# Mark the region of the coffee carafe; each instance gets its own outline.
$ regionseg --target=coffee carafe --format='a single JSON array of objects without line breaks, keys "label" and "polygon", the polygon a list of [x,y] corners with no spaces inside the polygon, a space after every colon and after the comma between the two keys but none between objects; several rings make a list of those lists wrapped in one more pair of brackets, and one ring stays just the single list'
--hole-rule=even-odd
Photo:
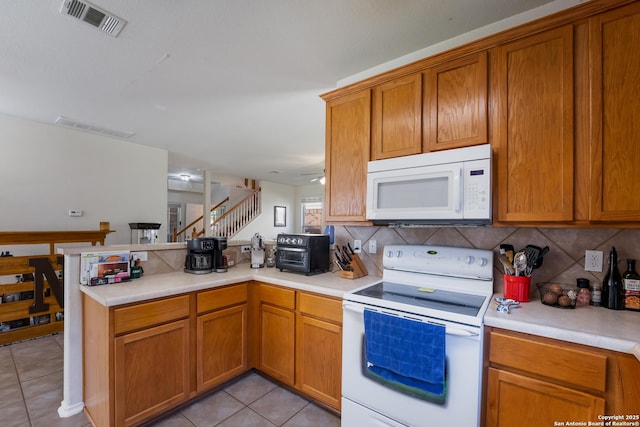
[{"label": "coffee carafe", "polygon": [[187,241],[187,255],[186,255],[184,271],[188,273],[197,274],[202,274],[211,273],[213,270],[213,257],[215,245],[214,237],[204,237],[202,238],[194,238]]},{"label": "coffee carafe", "polygon": [[223,253],[224,250],[227,249],[227,237],[214,237],[213,264],[213,268],[212,266],[214,272],[227,272],[227,267],[224,262]]},{"label": "coffee carafe", "polygon": [[262,236],[258,232],[251,238],[251,268],[260,268],[264,267],[265,261],[265,247]]}]

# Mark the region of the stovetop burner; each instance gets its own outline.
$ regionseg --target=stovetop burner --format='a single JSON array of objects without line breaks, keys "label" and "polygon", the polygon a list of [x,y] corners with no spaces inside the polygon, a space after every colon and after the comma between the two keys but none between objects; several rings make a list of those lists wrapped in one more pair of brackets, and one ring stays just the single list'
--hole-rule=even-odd
[{"label": "stovetop burner", "polygon": [[449,291],[442,289],[434,289],[423,287],[419,288],[415,286],[405,285],[387,282],[382,282],[356,292],[354,294],[377,299],[391,301],[412,306],[416,306],[476,317],[486,298],[487,297],[478,295],[464,294]]}]

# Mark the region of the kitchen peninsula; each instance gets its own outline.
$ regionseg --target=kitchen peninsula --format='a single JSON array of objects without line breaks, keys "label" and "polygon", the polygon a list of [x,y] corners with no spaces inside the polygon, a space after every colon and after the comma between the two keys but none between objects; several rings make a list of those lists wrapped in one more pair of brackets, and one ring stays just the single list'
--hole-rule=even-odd
[{"label": "kitchen peninsula", "polygon": [[[250,337],[242,351],[249,359],[236,375],[255,366],[279,381],[339,410],[339,357],[337,357],[337,379],[327,386],[338,389],[328,393],[304,382],[303,363],[293,363],[294,354],[288,355],[288,368],[282,373],[279,364],[280,354],[274,352],[273,357],[255,353],[269,352],[274,349],[254,347],[259,341],[253,334],[267,331],[256,332],[256,319],[264,319],[265,323],[274,322],[277,328],[285,317],[290,319],[291,335],[289,343],[296,354],[306,354],[303,330],[328,331],[324,337],[340,348],[341,298],[344,292],[381,281],[379,277],[369,276],[354,280],[342,279],[336,272],[311,276],[281,271],[271,268],[251,269],[248,262],[231,267],[226,273],[197,275],[184,273],[181,268],[155,274],[145,267],[145,274],[142,278],[123,283],[90,287],[80,285],[80,253],[93,252],[95,248],[60,249],[65,259],[65,318],[64,399],[58,411],[61,416],[70,416],[94,405],[100,406],[98,417],[110,420],[108,425],[133,424],[156,415],[197,396],[216,385],[201,382],[201,372],[195,373],[196,329],[211,317],[229,308],[245,324],[242,333]],[[167,328],[167,332],[190,349],[181,355],[186,364],[181,381],[186,391],[156,412],[156,408],[137,417],[119,413],[121,419],[113,424],[113,402],[104,403],[101,399],[118,399],[118,393],[113,392],[113,384],[97,383],[96,387],[103,388],[103,396],[87,395],[89,378],[83,376],[83,366],[91,366],[91,375],[99,370],[96,364],[105,362],[111,369],[115,351],[106,350],[114,341],[116,346],[136,339],[136,335],[158,328]],[[184,260],[186,244],[107,246],[102,251],[120,250],[141,251],[173,261],[174,267]],[[96,343],[100,343],[105,351],[96,354],[104,360],[97,360],[87,350],[95,350]],[[142,315],[138,316],[137,307],[142,307]],[[265,305],[259,312],[253,307]],[[281,334],[274,334],[277,340]]]},{"label": "kitchen peninsula", "polygon": [[[296,338],[282,343],[281,349],[302,341],[300,331],[293,329],[293,324],[330,332],[331,344],[323,347],[341,347],[339,342],[341,318],[335,319],[343,293],[379,282],[380,277],[368,276],[355,280],[341,279],[337,273],[328,273],[312,276],[280,271],[272,268],[251,269],[248,262],[231,267],[227,273],[198,275],[183,273],[181,269],[153,274],[153,268],[145,269],[144,277],[126,283],[89,287],[79,285],[80,253],[94,248],[61,249],[65,259],[65,326],[64,399],[59,410],[60,416],[68,416],[83,410],[88,402],[82,373],[83,353],[89,347],[83,335],[83,317],[113,325],[103,331],[104,335],[91,335],[93,340],[113,341],[156,328],[167,328],[179,338],[186,328],[197,329],[197,321],[216,320],[219,313],[237,319],[245,319],[250,330],[241,332],[249,337],[248,346],[257,345],[257,349],[243,351],[261,352],[252,323],[261,318],[273,325],[284,326]],[[489,346],[495,342],[504,346],[505,338],[516,338],[527,345],[552,344],[559,343],[563,345],[554,355],[565,354],[567,344],[571,355],[580,346],[578,354],[592,357],[594,362],[601,363],[600,350],[611,357],[606,360],[607,374],[598,387],[606,389],[611,384],[628,384],[631,388],[616,390],[640,395],[638,383],[618,381],[620,373],[612,370],[621,367],[639,378],[640,362],[633,355],[640,340],[638,313],[587,307],[565,310],[544,306],[535,298],[508,314],[495,312],[495,304],[491,304],[484,321],[487,327],[487,364],[501,365],[488,359],[493,357]],[[241,370],[232,372],[242,372],[254,366],[276,379],[320,401],[328,396],[308,388],[299,387],[298,378],[301,374],[297,367],[284,369],[279,363],[284,359],[293,367],[293,357],[283,358],[280,352],[256,360],[255,354],[246,361],[236,361]],[[161,244],[155,245],[104,247],[103,250],[148,251],[168,259],[184,260],[185,244]],[[190,375],[183,371],[189,378],[188,391],[177,400],[186,401],[215,386],[198,377],[193,367]],[[143,319],[142,324],[130,326],[141,319],[130,308],[155,305],[160,321]],[[193,351],[196,345],[195,333],[192,329],[188,336],[182,336]],[[564,359],[573,376],[578,363],[567,355]],[[195,367],[197,355],[183,353],[187,365]],[[595,390],[596,400],[606,398],[606,392]],[[279,332],[270,336],[266,341],[286,335]],[[265,309],[258,311],[247,307],[256,306],[256,302]],[[126,315],[118,321],[115,309]],[[223,322],[218,330],[232,330]],[[330,405],[339,410],[339,405],[334,399]],[[538,360],[532,366],[539,366],[542,361]],[[164,408],[160,413],[180,403]],[[115,350],[105,352],[113,356]]]}]

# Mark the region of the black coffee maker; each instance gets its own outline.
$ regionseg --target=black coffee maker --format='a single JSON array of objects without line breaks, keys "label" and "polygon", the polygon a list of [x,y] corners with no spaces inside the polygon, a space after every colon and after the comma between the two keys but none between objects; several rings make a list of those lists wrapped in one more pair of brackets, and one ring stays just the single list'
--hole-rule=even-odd
[{"label": "black coffee maker", "polygon": [[[205,237],[201,238],[194,238],[187,241],[187,255],[186,255],[184,271],[188,273],[197,274],[202,274],[211,273],[213,270],[214,251],[216,242],[214,237]],[[225,248],[226,246],[226,239],[225,241]]]},{"label": "black coffee maker", "polygon": [[213,258],[212,269],[215,272],[227,272],[227,266],[224,261],[223,252],[227,247],[227,237],[213,237],[214,245],[213,253],[212,258]]}]

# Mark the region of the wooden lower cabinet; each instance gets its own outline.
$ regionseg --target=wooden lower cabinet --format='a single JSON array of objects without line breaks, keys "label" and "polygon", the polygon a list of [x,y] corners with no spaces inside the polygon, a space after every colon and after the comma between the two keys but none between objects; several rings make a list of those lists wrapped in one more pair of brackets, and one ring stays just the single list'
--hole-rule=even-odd
[{"label": "wooden lower cabinet", "polygon": [[529,427],[561,425],[567,422],[598,423],[602,415],[629,415],[638,414],[640,410],[640,363],[632,355],[520,333],[491,328],[488,333],[488,346],[489,364],[487,372],[484,427],[497,427],[518,426]]},{"label": "wooden lower cabinet", "polygon": [[294,311],[295,305],[295,291],[264,284],[259,284],[260,288],[259,317],[260,324],[259,328],[260,352],[258,369],[287,385],[293,386],[295,382],[295,315]]},{"label": "wooden lower cabinet", "polygon": [[342,320],[342,300],[304,293],[298,293],[298,313],[296,317],[296,386],[299,390],[317,400],[337,410],[341,410]]},{"label": "wooden lower cabinet", "polygon": [[247,330],[248,314],[248,284],[244,283],[238,285],[202,292],[197,295],[197,306],[198,314],[197,318],[196,335],[197,393],[201,392],[214,387],[248,370]]},{"label": "wooden lower cabinet", "polygon": [[114,392],[116,425],[128,426],[137,424],[155,415],[186,401],[189,396],[189,320],[185,319],[115,338],[114,364]]},{"label": "wooden lower cabinet", "polygon": [[190,395],[190,295],[184,295],[121,307],[106,307],[84,294],[83,299],[83,367],[85,411],[95,426],[126,426],[137,425],[186,401]]},{"label": "wooden lower cabinet", "polygon": [[605,402],[603,398],[544,381],[498,369],[489,368],[488,381],[489,386],[488,391],[486,426],[496,426],[507,427],[515,425],[522,426],[554,426],[554,422],[598,420],[597,417],[604,414]]},{"label": "wooden lower cabinet", "polygon": [[341,300],[258,282],[245,282],[228,286],[155,300],[108,308],[83,293],[83,367],[85,411],[94,426],[108,427],[141,425],[253,368],[335,410],[340,410],[342,313]]}]

